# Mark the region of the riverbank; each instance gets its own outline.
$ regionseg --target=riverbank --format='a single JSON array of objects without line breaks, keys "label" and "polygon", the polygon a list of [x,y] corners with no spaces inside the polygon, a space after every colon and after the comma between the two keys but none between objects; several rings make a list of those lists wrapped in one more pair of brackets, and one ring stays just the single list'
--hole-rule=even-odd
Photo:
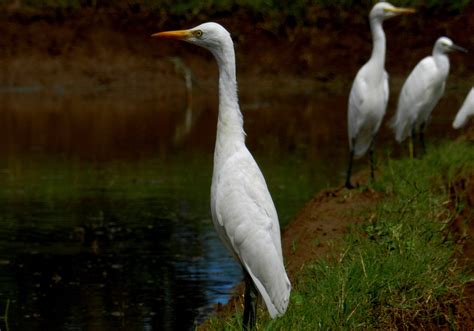
[{"label": "riverbank", "polygon": [[[184,43],[162,42],[150,38],[150,34],[157,31],[191,27],[208,20],[223,24],[231,33],[235,44],[239,79],[251,79],[271,76],[283,85],[291,77],[309,79],[326,85],[340,84],[342,89],[348,86],[358,69],[367,59],[371,50],[371,39],[365,6],[356,6],[352,9],[316,5],[307,10],[304,20],[291,21],[291,15],[278,18],[276,14],[266,15],[240,6],[206,15],[173,15],[162,10],[148,11],[144,8],[127,4],[106,7],[90,6],[52,9],[46,5],[40,8],[5,6],[0,16],[0,74],[0,86],[35,86],[50,87],[68,85],[88,87],[89,93],[95,87],[123,91],[130,87],[145,91],[147,86],[154,86],[157,91],[161,85],[178,81],[170,57],[178,57],[191,68],[199,81],[214,81],[217,69],[211,55]],[[388,47],[386,69],[395,80],[404,78],[421,58],[431,53],[434,41],[441,35],[448,35],[458,44],[469,48],[474,42],[474,36],[464,32],[474,30],[474,4],[470,3],[460,12],[420,7],[418,14],[387,21],[384,26]],[[464,81],[474,73],[474,64],[458,54],[452,54],[451,76],[453,81]]]},{"label": "riverbank", "polygon": [[[259,309],[259,329],[337,329],[341,328],[390,329],[446,329],[471,330],[474,324],[474,285],[473,281],[474,231],[473,213],[474,199],[474,149],[471,141],[463,140],[430,147],[426,156],[420,160],[388,160],[381,166],[376,184],[365,183],[366,174],[359,175],[359,189],[349,191],[342,187],[321,191],[305,206],[283,232],[282,239],[287,270],[294,286],[289,309],[283,318],[271,321],[263,308]],[[237,295],[228,306],[218,307],[220,314],[202,327],[207,330],[240,329],[242,297]]]}]

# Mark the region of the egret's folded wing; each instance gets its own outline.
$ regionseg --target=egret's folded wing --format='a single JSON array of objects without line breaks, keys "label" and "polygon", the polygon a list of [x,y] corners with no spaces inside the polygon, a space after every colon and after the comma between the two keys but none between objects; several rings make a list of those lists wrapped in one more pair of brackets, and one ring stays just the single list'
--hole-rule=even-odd
[{"label": "egret's folded wing", "polygon": [[400,142],[407,138],[416,122],[421,118],[423,110],[431,107],[431,104],[436,104],[439,99],[435,97],[435,84],[437,72],[437,68],[433,58],[429,56],[420,61],[415,67],[409,75],[403,85],[399,96],[396,113],[391,125],[395,131],[397,141]]},{"label": "egret's folded wing", "polygon": [[274,205],[264,179],[256,163],[248,151],[232,156],[220,170],[216,190],[216,214],[222,227],[233,250],[249,273],[263,298],[272,317],[283,314],[288,303],[291,286],[285,271],[282,257],[280,233],[278,219]]}]

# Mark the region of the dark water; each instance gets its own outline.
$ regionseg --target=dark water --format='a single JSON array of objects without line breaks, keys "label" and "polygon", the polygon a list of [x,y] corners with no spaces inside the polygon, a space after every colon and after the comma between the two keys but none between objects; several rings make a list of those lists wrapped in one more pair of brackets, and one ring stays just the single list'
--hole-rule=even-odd
[{"label": "dark water", "polygon": [[[131,169],[129,163],[103,165],[106,169],[89,168],[83,164],[73,169],[70,161],[34,161],[29,165],[22,163],[16,174],[4,172],[7,179],[2,181],[0,216],[1,228],[1,244],[0,293],[3,303],[10,299],[10,327],[27,330],[75,329],[89,327],[112,329],[122,326],[126,329],[139,329],[145,326],[172,329],[186,328],[198,321],[210,311],[212,303],[224,302],[234,281],[240,277],[239,270],[225,252],[211,229],[206,207],[207,195],[202,196],[208,178],[203,176],[187,176],[183,179],[168,166],[157,161],[147,161]],[[187,185],[196,185],[186,192]],[[194,165],[194,170],[199,170],[199,165]]]},{"label": "dark water", "polygon": [[[216,120],[216,96],[208,91],[215,87],[201,86],[191,111],[182,100],[182,96],[147,94],[142,91],[129,91],[125,96],[116,91],[91,90],[86,93],[57,88],[46,90],[34,87],[0,88],[0,316],[9,304],[8,325],[3,320],[0,329],[21,330],[136,330],[191,329],[210,313],[214,304],[226,302],[234,285],[241,280],[240,270],[216,237],[210,220],[209,199]],[[320,92],[310,83],[300,82],[291,90],[268,85],[257,94],[252,84],[241,84],[241,99],[249,145],[266,178],[283,225],[287,223],[310,197],[320,189],[340,184],[344,176],[346,151],[346,93],[344,88]],[[462,89],[450,91],[442,106],[448,110],[433,120],[432,136],[457,135],[449,127],[455,112],[463,97]],[[392,149],[389,131],[382,129],[379,150]],[[357,167],[367,166],[364,160]]]}]

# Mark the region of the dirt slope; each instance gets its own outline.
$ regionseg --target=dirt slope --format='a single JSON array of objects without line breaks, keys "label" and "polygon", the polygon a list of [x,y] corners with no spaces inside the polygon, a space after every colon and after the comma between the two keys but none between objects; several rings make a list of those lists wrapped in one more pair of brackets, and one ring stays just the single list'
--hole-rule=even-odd
[{"label": "dirt slope", "polygon": [[[307,203],[282,233],[282,244],[285,258],[287,271],[291,280],[302,269],[307,262],[326,257],[331,257],[337,250],[337,246],[341,241],[349,226],[363,221],[371,214],[378,201],[384,196],[380,193],[370,190],[347,190],[341,186],[337,188],[324,190],[320,192],[311,200]],[[457,215],[450,230],[454,235],[459,246],[459,255],[455,257],[466,267],[470,273],[474,275],[474,171],[469,176],[458,178],[452,186],[450,195],[451,201],[450,207],[453,212],[459,203],[467,204],[463,211]],[[474,282],[470,281],[464,291],[464,300],[458,304],[454,310],[461,330],[471,330],[474,325]],[[243,307],[243,283],[236,288],[236,294],[227,305],[216,307],[217,313],[222,314],[231,313],[237,307]],[[363,184],[365,176],[355,176],[354,181]],[[206,329],[205,323],[200,329]]]},{"label": "dirt slope", "polygon": [[[470,276],[474,275],[474,170],[467,176],[458,178],[452,185],[450,189],[450,209],[457,214],[450,229],[454,236],[459,247],[459,252],[456,257],[461,265],[465,267]],[[466,330],[474,330],[474,279],[467,283],[463,293],[465,300],[457,306],[457,314],[464,320],[464,325]],[[464,207],[460,212],[456,212],[457,206],[462,203]]]},{"label": "dirt slope", "polygon": [[349,226],[355,224],[364,220],[366,216],[375,206],[381,194],[374,191],[368,190],[360,192],[354,190],[350,191],[342,187],[338,187],[340,188],[324,190],[319,193],[310,201],[304,207],[290,224],[284,231],[282,237],[282,242],[287,270],[291,279],[308,261],[328,257],[334,253],[335,247],[342,239]]}]

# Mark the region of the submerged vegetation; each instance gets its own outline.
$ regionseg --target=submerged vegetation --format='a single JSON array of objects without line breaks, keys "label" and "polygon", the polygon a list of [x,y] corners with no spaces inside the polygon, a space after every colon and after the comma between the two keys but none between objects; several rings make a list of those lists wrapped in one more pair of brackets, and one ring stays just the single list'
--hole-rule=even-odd
[{"label": "submerged vegetation", "polygon": [[[294,278],[291,302],[285,317],[271,321],[261,307],[259,314],[266,317],[260,320],[259,330],[283,329],[330,330],[347,329],[392,329],[431,328],[441,326],[456,330],[460,319],[456,310],[462,296],[462,288],[469,279],[453,257],[457,248],[448,228],[455,217],[447,207],[449,200],[449,188],[456,179],[474,170],[474,148],[469,143],[447,143],[437,148],[433,148],[424,158],[416,160],[389,160],[381,170],[383,175],[375,185],[360,190],[374,189],[383,193],[384,197],[378,204],[374,212],[365,215],[366,221],[360,226],[353,226],[332,259],[315,261],[306,265]],[[213,318],[209,324],[212,329],[222,329],[235,330],[240,329],[240,316],[233,316],[223,320]],[[464,207],[461,202],[456,210],[459,214]]]}]

